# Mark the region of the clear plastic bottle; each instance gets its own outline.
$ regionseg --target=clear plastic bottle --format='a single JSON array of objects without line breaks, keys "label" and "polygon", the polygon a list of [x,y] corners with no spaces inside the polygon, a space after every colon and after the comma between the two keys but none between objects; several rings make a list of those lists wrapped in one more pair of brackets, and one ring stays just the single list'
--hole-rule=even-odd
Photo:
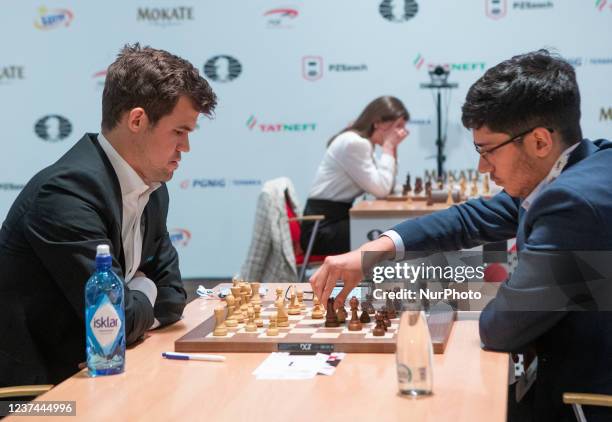
[{"label": "clear plastic bottle", "polygon": [[110,375],[123,372],[125,363],[125,324],[124,301],[124,289],[122,281],[111,269],[112,259],[108,245],[98,245],[96,259],[96,270],[87,282],[85,288],[85,309],[87,365],[91,376]]},{"label": "clear plastic bottle", "polygon": [[431,395],[433,391],[433,368],[432,364],[433,354],[432,343],[424,311],[416,310],[406,310],[401,314],[400,325],[397,340],[396,359],[399,393],[402,395],[415,397],[427,395]]}]

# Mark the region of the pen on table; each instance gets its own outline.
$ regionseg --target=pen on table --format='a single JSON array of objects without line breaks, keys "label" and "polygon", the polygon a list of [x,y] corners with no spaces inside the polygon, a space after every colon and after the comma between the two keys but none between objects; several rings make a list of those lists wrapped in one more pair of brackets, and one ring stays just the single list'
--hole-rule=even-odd
[{"label": "pen on table", "polygon": [[201,354],[182,353],[170,352],[163,352],[162,356],[167,359],[182,360],[196,360],[205,361],[224,362],[227,357],[219,355]]}]

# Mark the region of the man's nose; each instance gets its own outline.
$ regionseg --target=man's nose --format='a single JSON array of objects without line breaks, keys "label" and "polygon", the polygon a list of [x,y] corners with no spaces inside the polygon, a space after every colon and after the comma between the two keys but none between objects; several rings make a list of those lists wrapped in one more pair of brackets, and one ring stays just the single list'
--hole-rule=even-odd
[{"label": "man's nose", "polygon": [[478,164],[478,169],[479,173],[489,173],[493,170],[493,166],[491,165],[487,159],[482,156],[480,156]]}]

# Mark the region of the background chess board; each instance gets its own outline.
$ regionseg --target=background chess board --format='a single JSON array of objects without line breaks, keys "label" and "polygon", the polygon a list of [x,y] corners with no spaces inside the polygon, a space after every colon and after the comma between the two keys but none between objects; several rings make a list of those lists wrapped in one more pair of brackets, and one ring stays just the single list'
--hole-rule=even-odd
[{"label": "background chess board", "polygon": [[[372,331],[375,325],[373,315],[369,315],[373,321],[364,325],[362,331],[348,331],[348,322],[351,316],[349,311],[346,323],[337,328],[325,328],[325,319],[311,319],[312,307],[307,305],[306,310],[300,315],[289,315],[289,327],[279,327],[279,336],[266,336],[269,317],[277,311],[273,302],[262,302],[261,317],[264,321],[264,327],[258,328],[256,332],[245,332],[245,324],[240,324],[235,328],[228,328],[228,335],[220,337],[213,336],[215,320],[213,315],[184,336],[175,341],[175,352],[277,352],[279,343],[293,343],[334,344],[334,352],[371,353],[394,353],[396,349],[396,337],[399,326],[399,317],[391,320],[391,325],[385,335],[379,337],[373,336]],[[435,354],[443,354],[445,349],[455,317],[455,312],[428,314],[428,323]]]}]

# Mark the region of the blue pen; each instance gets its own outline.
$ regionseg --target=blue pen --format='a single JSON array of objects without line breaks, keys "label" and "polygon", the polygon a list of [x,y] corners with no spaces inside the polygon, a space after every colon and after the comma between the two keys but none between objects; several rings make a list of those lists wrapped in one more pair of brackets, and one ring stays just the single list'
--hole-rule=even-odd
[{"label": "blue pen", "polygon": [[167,359],[180,360],[197,360],[204,361],[223,362],[226,360],[225,356],[204,354],[191,354],[185,353],[167,352],[163,352],[162,356]]}]

